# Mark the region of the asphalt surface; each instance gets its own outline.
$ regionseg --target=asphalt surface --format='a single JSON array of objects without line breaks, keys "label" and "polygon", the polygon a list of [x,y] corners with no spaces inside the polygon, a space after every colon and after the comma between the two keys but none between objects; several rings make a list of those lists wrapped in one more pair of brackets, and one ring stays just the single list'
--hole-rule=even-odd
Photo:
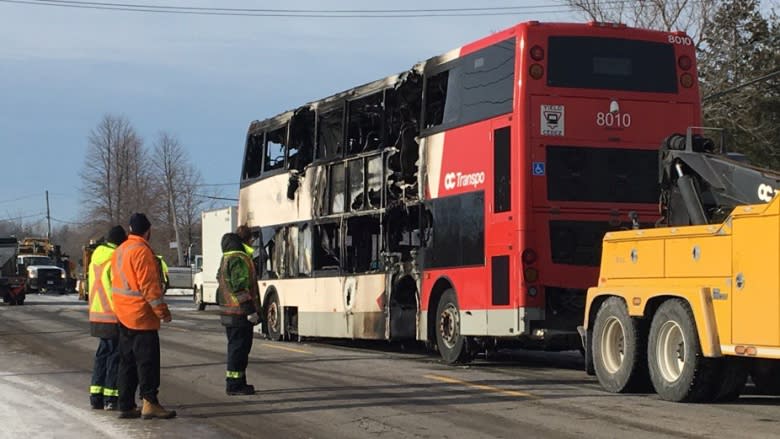
[{"label": "asphalt surface", "polygon": [[162,367],[161,403],[180,414],[173,420],[118,420],[115,413],[89,410],[88,389],[96,340],[88,335],[86,305],[71,295],[29,296],[24,307],[0,305],[0,437],[117,438],[187,437],[192,438],[236,437],[241,438],[618,438],[739,438],[780,437],[780,399],[747,394],[731,404],[705,405],[667,403],[653,394],[615,395],[602,391],[595,379],[581,371],[582,361],[576,351],[558,354],[511,350],[458,367],[445,365],[416,345],[406,346],[378,343],[306,341],[302,343],[271,342],[256,336],[247,378],[259,391],[253,396],[227,396],[224,392],[225,335],[214,308],[198,313],[187,296],[167,297],[175,319],[161,329]]}]

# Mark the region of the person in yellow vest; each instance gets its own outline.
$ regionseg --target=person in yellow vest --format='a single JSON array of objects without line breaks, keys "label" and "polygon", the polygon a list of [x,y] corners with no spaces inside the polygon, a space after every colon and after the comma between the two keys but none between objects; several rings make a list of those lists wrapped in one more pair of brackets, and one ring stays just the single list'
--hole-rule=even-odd
[{"label": "person in yellow vest", "polygon": [[219,291],[221,295],[220,305],[220,321],[225,328],[228,343],[227,348],[226,395],[251,395],[255,393],[255,387],[247,383],[246,374],[248,358],[253,342],[253,326],[260,322],[259,312],[260,308],[257,279],[253,262],[247,253],[243,242],[237,233],[226,233],[220,242],[223,254],[218,273]]},{"label": "person in yellow vest", "polygon": [[88,278],[90,335],[100,339],[95,355],[92,378],[90,388],[90,405],[94,409],[116,410],[118,396],[117,379],[119,360],[118,321],[113,309],[110,262],[115,249],[127,239],[126,233],[123,227],[116,225],[109,230],[105,243],[98,246],[92,254],[88,269]]},{"label": "person in yellow vest", "polygon": [[160,267],[160,276],[162,280],[162,284],[163,292],[167,291],[169,285],[168,274],[169,271],[168,266],[164,259],[162,255],[156,255],[159,262]]}]

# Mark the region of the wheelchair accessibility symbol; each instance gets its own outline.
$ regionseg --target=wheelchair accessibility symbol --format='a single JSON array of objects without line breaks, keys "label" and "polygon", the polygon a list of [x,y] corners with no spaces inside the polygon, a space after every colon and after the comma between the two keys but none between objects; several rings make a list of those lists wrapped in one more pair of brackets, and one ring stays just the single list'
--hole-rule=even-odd
[{"label": "wheelchair accessibility symbol", "polygon": [[532,167],[532,175],[535,176],[544,176],[545,174],[545,163],[543,162],[533,162]]}]

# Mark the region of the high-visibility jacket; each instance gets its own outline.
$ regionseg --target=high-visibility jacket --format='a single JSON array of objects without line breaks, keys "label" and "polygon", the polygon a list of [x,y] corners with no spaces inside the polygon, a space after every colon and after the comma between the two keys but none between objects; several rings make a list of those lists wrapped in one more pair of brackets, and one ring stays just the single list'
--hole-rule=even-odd
[{"label": "high-visibility jacket", "polygon": [[112,257],[111,263],[113,300],[115,312],[120,323],[129,329],[144,330],[156,330],[160,328],[160,320],[171,316],[168,308],[163,299],[160,276],[156,258],[150,246],[143,237],[131,233],[126,241],[117,248]]},{"label": "high-visibility jacket", "polygon": [[113,304],[111,288],[110,265],[111,258],[116,248],[114,244],[109,243],[98,246],[92,254],[88,268],[88,280],[89,320],[91,324],[91,335],[108,338],[117,336],[116,324],[117,319],[113,309]]},{"label": "high-visibility jacket", "polygon": [[219,290],[222,296],[220,303],[221,319],[224,326],[243,326],[248,325],[246,316],[259,311],[259,297],[257,281],[253,262],[245,251],[226,251],[223,256],[218,273]]}]

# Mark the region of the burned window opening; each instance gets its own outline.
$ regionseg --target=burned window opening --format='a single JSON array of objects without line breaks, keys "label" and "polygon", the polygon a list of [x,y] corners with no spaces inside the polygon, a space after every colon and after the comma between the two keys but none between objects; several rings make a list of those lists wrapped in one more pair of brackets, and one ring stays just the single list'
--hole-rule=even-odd
[{"label": "burned window opening", "polygon": [[329,184],[328,188],[329,196],[329,213],[332,214],[345,212],[345,171],[345,163],[341,162],[330,166]]},{"label": "burned window opening", "polygon": [[417,190],[416,191],[418,169],[419,147],[417,140],[419,133],[419,124],[418,119],[421,110],[422,96],[422,77],[417,73],[405,76],[405,80],[395,89],[387,90],[386,94],[387,122],[388,139],[397,151],[389,157],[388,164],[389,171],[388,182],[388,191],[392,198],[397,199],[401,198],[405,199],[416,198]]},{"label": "burned window opening", "polygon": [[343,113],[344,115],[343,104],[337,109],[321,113],[318,119],[316,155],[316,159],[329,159],[343,156]]},{"label": "burned window opening", "polygon": [[425,91],[425,106],[423,119],[426,128],[437,126],[442,124],[444,120],[445,107],[449,77],[449,71],[445,71],[429,77],[426,82]]},{"label": "burned window opening", "polygon": [[287,126],[271,131],[267,132],[266,137],[263,172],[268,172],[278,169],[282,169],[284,165],[285,153],[287,142]]},{"label": "burned window opening", "polygon": [[366,196],[369,208],[376,209],[382,207],[382,186],[383,162],[381,154],[366,159]]},{"label": "burned window opening", "polygon": [[242,178],[244,180],[253,179],[259,177],[262,171],[263,147],[264,133],[260,132],[248,136],[247,140],[245,157]]},{"label": "burned window opening", "polygon": [[420,210],[419,205],[409,206],[401,205],[397,205],[388,209],[385,216],[386,226],[387,243],[386,248],[389,253],[395,253],[400,255],[400,261],[405,262],[414,261],[419,250],[423,242],[422,235],[423,229],[420,222]]},{"label": "burned window opening", "polygon": [[360,159],[351,160],[347,162],[348,182],[348,203],[350,211],[358,211],[363,209],[365,205],[364,186],[364,161],[361,157]]},{"label": "burned window opening", "polygon": [[381,91],[365,97],[348,102],[347,129],[347,138],[346,142],[348,155],[357,154],[378,149],[383,143],[383,121],[384,115],[383,92]]},{"label": "burned window opening", "polygon": [[340,231],[338,223],[326,223],[314,225],[313,236],[313,270],[338,270],[341,268],[340,239]]},{"label": "burned window opening", "polygon": [[379,216],[360,216],[348,218],[345,239],[345,261],[344,268],[347,273],[363,273],[381,269],[380,258],[382,247],[380,220]]},{"label": "burned window opening", "polygon": [[290,125],[290,139],[288,147],[287,169],[302,172],[306,165],[310,164],[313,160],[314,156],[315,136],[315,113],[307,107],[297,110],[293,116]]}]

